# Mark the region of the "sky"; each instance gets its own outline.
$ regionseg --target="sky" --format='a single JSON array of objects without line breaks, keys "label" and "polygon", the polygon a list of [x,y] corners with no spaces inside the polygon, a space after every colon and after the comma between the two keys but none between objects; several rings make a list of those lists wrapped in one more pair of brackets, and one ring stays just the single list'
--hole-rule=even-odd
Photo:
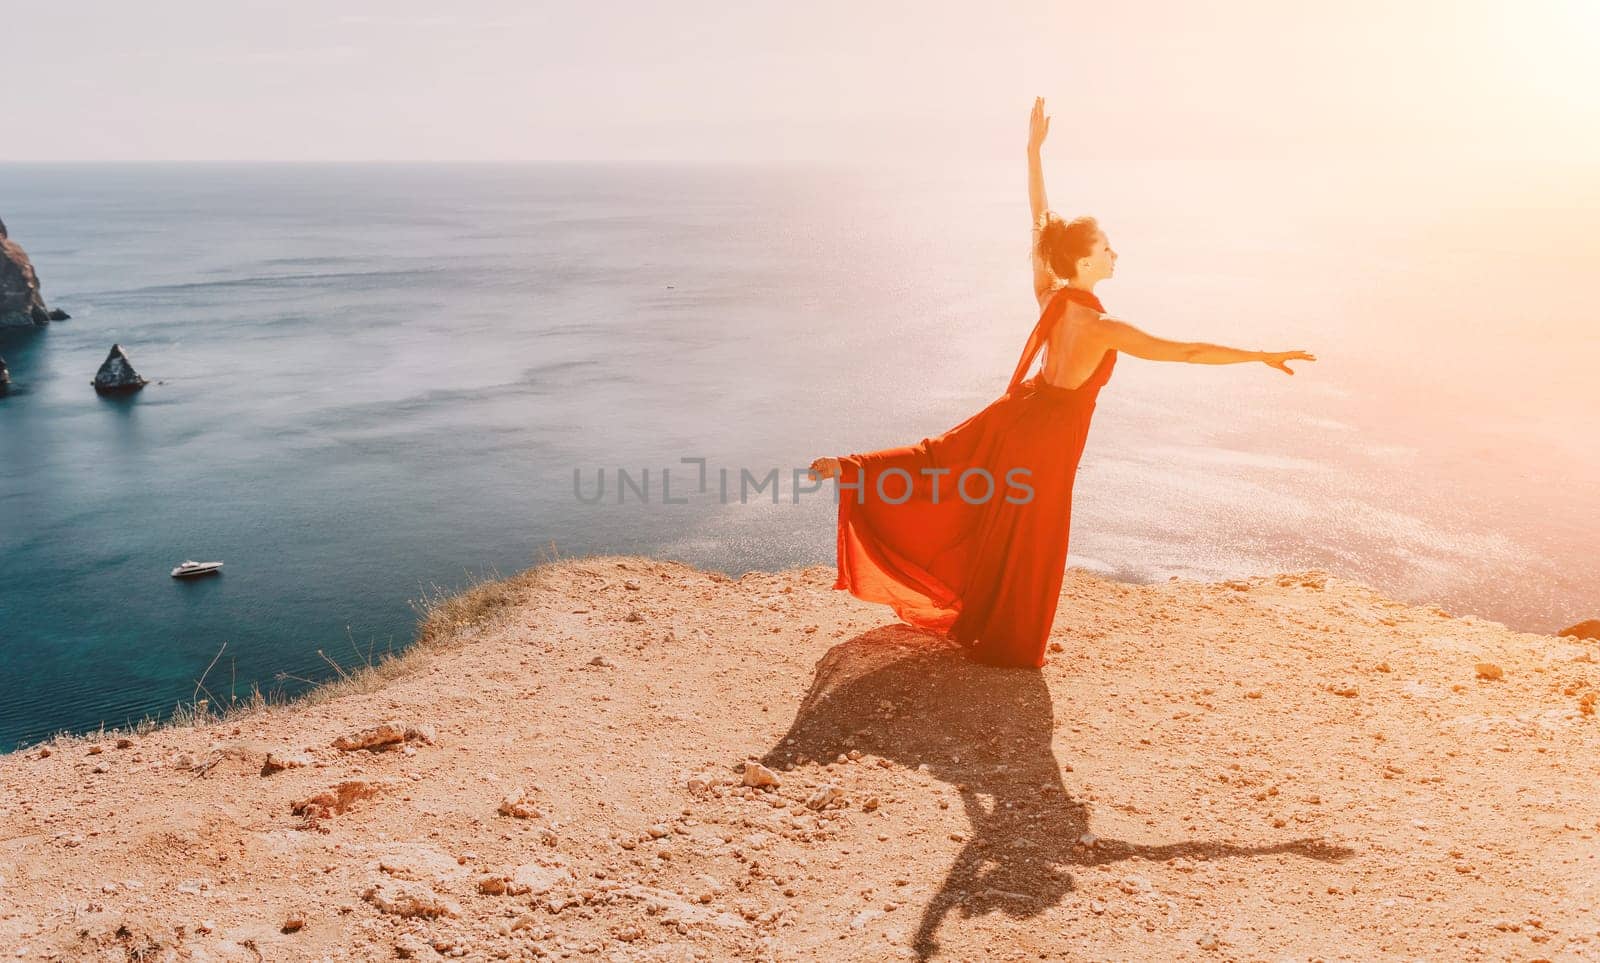
[{"label": "sky", "polygon": [[588,2],[378,2],[87,0],[10,5],[4,14],[10,92],[1,161],[217,160],[886,162],[1013,157],[1020,151],[1032,96],[1046,95],[1053,114],[1052,143],[1085,157],[1322,159],[1463,161],[1531,159],[1577,165],[1600,159],[1600,0],[1351,0],[1332,5],[1253,0],[939,2],[935,0]]}]

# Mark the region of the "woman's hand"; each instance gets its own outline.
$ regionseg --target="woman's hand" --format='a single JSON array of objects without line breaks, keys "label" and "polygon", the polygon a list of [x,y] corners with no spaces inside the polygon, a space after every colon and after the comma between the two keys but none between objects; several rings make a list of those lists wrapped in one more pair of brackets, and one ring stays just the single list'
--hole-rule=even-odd
[{"label": "woman's hand", "polygon": [[1044,101],[1042,97],[1036,97],[1030,118],[1029,127],[1028,150],[1032,153],[1039,152],[1048,133],[1050,119],[1045,113]]},{"label": "woman's hand", "polygon": [[1262,352],[1261,360],[1269,366],[1291,375],[1296,373],[1288,367],[1286,362],[1294,360],[1309,361],[1317,360],[1314,355],[1304,351],[1290,351],[1288,352]]},{"label": "woman's hand", "polygon": [[839,459],[830,457],[822,457],[814,460],[810,466],[809,478],[813,481],[818,481],[838,476],[841,472]]}]

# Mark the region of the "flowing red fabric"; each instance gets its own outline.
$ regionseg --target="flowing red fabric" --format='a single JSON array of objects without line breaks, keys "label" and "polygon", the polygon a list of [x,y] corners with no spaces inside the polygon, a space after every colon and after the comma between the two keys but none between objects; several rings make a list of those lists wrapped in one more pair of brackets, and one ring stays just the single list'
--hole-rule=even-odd
[{"label": "flowing red fabric", "polygon": [[962,645],[969,658],[991,665],[1041,667],[1063,580],[1068,549],[1073,484],[1099,391],[1110,377],[1117,353],[1108,350],[1092,375],[1078,388],[1059,387],[1027,372],[1064,311],[1074,301],[1104,312],[1094,293],[1064,286],[1047,304],[1033,330],[1005,393],[978,413],[946,431],[913,445],[842,457],[838,491],[837,578],[834,586],[866,601],[888,605],[905,623],[939,632]]}]

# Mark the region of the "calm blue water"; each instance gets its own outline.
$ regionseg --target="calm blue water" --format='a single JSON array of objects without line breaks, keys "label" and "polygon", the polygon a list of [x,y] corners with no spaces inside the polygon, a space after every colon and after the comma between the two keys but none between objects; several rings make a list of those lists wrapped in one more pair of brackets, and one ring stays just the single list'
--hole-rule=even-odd
[{"label": "calm blue water", "polygon": [[[423,589],[533,565],[542,550],[651,552],[732,571],[832,561],[832,505],[824,494],[790,503],[788,470],[822,454],[901,444],[950,427],[999,393],[1032,320],[1020,178],[774,169],[203,165],[0,167],[0,216],[35,261],[49,301],[74,317],[39,332],[0,334],[15,384],[0,413],[0,750],[62,730],[123,724],[189,699],[210,661],[209,691],[292,690],[332,674],[318,650],[344,663],[410,641]],[[1489,311],[1455,282],[1484,259],[1483,237],[1453,247],[1439,218],[1377,228],[1330,205],[1284,205],[1309,193],[1295,177],[1232,199],[1233,236],[1216,237],[1216,211],[1195,190],[1150,198],[1160,171],[1089,196],[1123,254],[1119,277],[1101,290],[1107,304],[1164,335],[1318,351],[1323,362],[1291,380],[1271,371],[1155,366],[1124,358],[1103,397],[1080,482],[1072,561],[1126,578],[1219,577],[1317,565],[1397,593],[1543,630],[1600,613],[1600,582],[1592,564],[1600,474],[1580,427],[1592,341],[1570,349],[1515,398],[1485,399],[1481,377],[1525,349],[1527,317]],[[1600,318],[1575,259],[1565,273],[1539,258],[1547,277],[1518,304],[1562,323]],[[653,504],[579,504],[572,476],[624,468],[652,473]],[[129,400],[98,399],[88,382],[114,341],[153,384]],[[720,504],[716,470],[784,471],[782,503]],[[695,474],[680,458],[707,458],[712,489],[682,505],[659,504],[659,469],[673,466],[675,495]],[[1477,332],[1414,363],[1395,349],[1394,334],[1460,331]],[[226,560],[222,577],[180,584],[167,571],[183,558]],[[1196,258],[1197,231],[1220,256]]]}]

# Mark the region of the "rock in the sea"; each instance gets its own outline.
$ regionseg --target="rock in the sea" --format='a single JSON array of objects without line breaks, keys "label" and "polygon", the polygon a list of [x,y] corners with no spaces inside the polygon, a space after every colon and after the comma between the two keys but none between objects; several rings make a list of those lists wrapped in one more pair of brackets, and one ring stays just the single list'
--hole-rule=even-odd
[{"label": "rock in the sea", "polygon": [[48,309],[47,316],[48,320],[53,322],[69,320],[72,315],[61,309]]},{"label": "rock in the sea", "polygon": [[28,327],[45,325],[51,320],[50,313],[40,293],[40,286],[33,265],[23,249],[8,237],[4,224],[0,221],[0,327]]},{"label": "rock in the sea", "polygon": [[97,392],[114,393],[136,391],[143,387],[147,382],[133,367],[126,353],[119,344],[114,344],[105,360],[93,380],[93,385]]},{"label": "rock in the sea", "polygon": [[[1590,619],[1565,628],[1559,632],[1559,636],[1583,639],[1600,640],[1600,619]],[[0,372],[3,372],[3,362],[0,362]],[[0,376],[0,381],[5,380]]]},{"label": "rock in the sea", "polygon": [[10,384],[10,374],[3,356],[0,356],[0,390],[4,390],[4,388]]}]

